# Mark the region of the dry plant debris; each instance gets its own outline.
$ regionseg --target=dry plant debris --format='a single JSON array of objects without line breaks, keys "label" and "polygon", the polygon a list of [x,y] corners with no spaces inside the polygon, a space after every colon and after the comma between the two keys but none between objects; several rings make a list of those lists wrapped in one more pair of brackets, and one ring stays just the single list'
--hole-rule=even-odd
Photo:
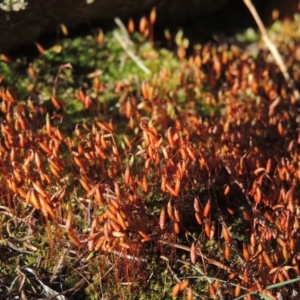
[{"label": "dry plant debris", "polygon": [[[174,41],[166,30],[166,38],[175,45],[177,58],[175,65],[164,65],[142,76],[133,75],[114,81],[105,81],[105,71],[94,70],[89,76],[90,85],[78,86],[70,92],[69,87],[75,82],[67,80],[76,67],[65,61],[58,67],[52,83],[48,84],[50,104],[40,104],[38,72],[31,63],[28,68],[28,75],[33,84],[28,92],[31,97],[19,99],[18,90],[7,86],[5,74],[1,77],[1,141],[0,146],[1,236],[0,253],[9,260],[0,262],[1,292],[10,297],[18,295],[32,299],[42,292],[41,287],[54,297],[81,295],[89,295],[90,299],[111,299],[113,285],[114,297],[122,299],[158,299],[183,295],[185,299],[206,298],[234,299],[244,294],[244,299],[255,299],[259,295],[265,299],[296,299],[299,295],[299,287],[300,161],[299,156],[300,134],[299,126],[300,120],[299,105],[275,62],[270,61],[268,51],[262,48],[255,58],[236,45],[222,44],[196,45],[190,57],[186,54],[189,44],[180,30]],[[140,35],[150,40],[147,51],[140,52],[129,41],[135,29],[131,19],[128,26],[129,36],[119,41],[129,57],[142,73],[145,60],[158,60],[160,53],[153,46],[154,9],[149,18],[143,17],[139,25]],[[274,35],[287,67],[295,82],[300,82],[299,37],[291,28],[291,36]],[[85,118],[75,123],[63,91],[77,103],[81,103],[79,114]],[[79,279],[60,289],[60,296],[52,295],[51,283],[60,282],[64,285],[69,272],[73,272]],[[155,269],[167,272],[170,281],[161,290],[152,282],[163,280]],[[43,57],[58,47],[47,50],[37,43],[37,48]],[[95,39],[97,44],[105,43],[105,35],[100,30]],[[295,22],[288,25],[299,27],[299,16],[295,16]],[[13,262],[17,264],[9,271],[5,265]],[[40,286],[35,282],[32,274],[39,278]],[[2,54],[2,59],[9,65],[9,59]],[[107,93],[113,100],[105,99]]]}]

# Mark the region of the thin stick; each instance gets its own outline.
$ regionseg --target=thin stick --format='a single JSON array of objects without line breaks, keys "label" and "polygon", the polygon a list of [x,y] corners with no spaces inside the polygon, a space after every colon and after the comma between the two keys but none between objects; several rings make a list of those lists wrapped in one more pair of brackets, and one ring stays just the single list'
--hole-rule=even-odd
[{"label": "thin stick", "polygon": [[114,36],[130,58],[136,63],[139,68],[143,70],[146,74],[150,74],[151,72],[143,63],[140,58],[135,55],[128,47],[119,34],[116,31],[112,34],[114,34]]},{"label": "thin stick", "polygon": [[269,37],[265,27],[260,18],[256,10],[256,9],[252,3],[251,0],[243,0],[245,4],[249,10],[258,26],[260,31],[261,31],[262,37],[274,58],[277,64],[285,79],[289,85],[293,90],[294,97],[298,100],[299,100],[300,96],[299,91],[296,89],[294,81],[290,76],[287,70],[287,68],[283,60],[276,47],[272,42]]},{"label": "thin stick", "polygon": [[137,261],[142,262],[147,262],[147,259],[143,258],[140,258],[135,256],[127,255],[122,252],[116,251],[117,250],[112,250],[112,253],[121,257],[125,257],[129,260]]},{"label": "thin stick", "polygon": [[[233,273],[233,270],[229,267],[225,265],[222,263],[210,258],[201,252],[199,248],[197,248],[197,254],[205,259],[208,263],[216,266],[219,268],[224,270],[229,273]],[[167,245],[189,252],[191,251],[191,248],[180,244],[174,243],[169,242],[164,240],[158,240],[159,243]],[[242,279],[244,278],[240,274],[239,278]]]},{"label": "thin stick", "polygon": [[130,39],[129,34],[125,26],[122,21],[118,18],[113,19],[118,26],[122,32],[123,36],[125,41],[128,46],[131,45],[133,45],[133,43]]}]

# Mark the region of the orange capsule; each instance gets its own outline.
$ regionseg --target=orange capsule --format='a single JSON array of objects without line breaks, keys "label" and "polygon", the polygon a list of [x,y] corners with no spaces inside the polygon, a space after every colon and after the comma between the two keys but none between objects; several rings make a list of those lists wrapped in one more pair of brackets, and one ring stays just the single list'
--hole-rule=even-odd
[{"label": "orange capsule", "polygon": [[166,184],[166,188],[172,195],[177,197],[178,195],[175,190],[175,189],[171,187],[167,182]]},{"label": "orange capsule", "polygon": [[106,159],[107,156],[106,155],[102,150],[101,148],[96,145],[95,146],[96,153],[94,154],[98,154],[96,155],[102,159]]},{"label": "orange capsule", "polygon": [[19,134],[19,144],[21,149],[24,149],[25,144],[24,135],[23,134]]},{"label": "orange capsule", "polygon": [[104,37],[103,30],[101,29],[98,30],[97,39],[97,44],[99,44],[103,43]]},{"label": "orange capsule", "polygon": [[254,199],[256,203],[260,203],[262,199],[262,192],[260,187],[258,186],[257,186],[255,191],[254,198]]},{"label": "orange capsule", "polygon": [[279,282],[284,282],[285,280],[284,276],[283,275],[283,274],[278,272],[277,275]]},{"label": "orange capsule", "polygon": [[16,184],[17,183],[13,180],[9,180],[8,178],[7,182],[9,187],[13,192],[15,195],[17,193]]},{"label": "orange capsule", "polygon": [[145,233],[142,231],[138,231],[138,232],[141,236],[141,238],[142,236],[144,241],[148,241],[151,240],[151,237],[150,237]]},{"label": "orange capsule", "polygon": [[295,242],[293,238],[292,237],[289,241],[289,248],[292,253],[295,251]]},{"label": "orange capsule", "polygon": [[109,218],[110,219],[117,223],[119,223],[117,217],[111,210],[107,209],[106,211],[107,215]]},{"label": "orange capsule", "polygon": [[166,177],[163,175],[162,174],[161,181],[161,190],[164,192],[166,192]]},{"label": "orange capsule", "polygon": [[38,43],[36,41],[35,44],[37,48],[41,55],[42,53],[42,55],[46,54],[47,51]]},{"label": "orange capsule", "polygon": [[283,126],[281,122],[279,122],[277,128],[280,135],[282,136],[284,132],[284,130]]},{"label": "orange capsule", "polygon": [[72,218],[73,216],[72,211],[70,211],[67,218],[65,227],[67,232],[68,231],[71,229],[72,223]]},{"label": "orange capsule", "polygon": [[171,38],[171,34],[169,30],[167,29],[165,30],[164,31],[164,35],[167,40],[170,41],[172,37]]},{"label": "orange capsule", "polygon": [[189,279],[188,279],[184,280],[184,281],[180,283],[180,291],[182,291],[188,287],[189,283]]},{"label": "orange capsule", "polygon": [[266,166],[266,172],[269,174],[271,170],[271,159],[268,159]]},{"label": "orange capsule", "polygon": [[[31,190],[27,190],[29,191],[26,193],[25,199],[25,203],[28,204],[32,201],[30,200],[31,198]],[[19,194],[21,192],[19,190],[21,189],[18,189]]]},{"label": "orange capsule", "polygon": [[186,50],[183,46],[179,45],[181,46],[178,46],[177,51],[177,55],[180,60],[183,60],[185,58],[186,54]]},{"label": "orange capsule", "polygon": [[230,259],[230,248],[228,243],[225,243],[224,248],[224,255],[225,259],[229,261]]},{"label": "orange capsule", "polygon": [[49,164],[49,168],[53,175],[57,177],[59,180],[61,176],[60,175],[56,168],[51,164]]},{"label": "orange capsule", "polygon": [[[149,92],[149,83],[145,81],[143,81],[141,85],[141,90],[143,98],[147,100],[149,99],[148,90]],[[143,131],[143,128],[142,129]]]},{"label": "orange capsule", "polygon": [[[23,198],[27,199],[27,194],[29,193],[27,193],[23,190],[20,188],[15,189],[17,190],[17,191]],[[29,199],[30,199],[28,195],[28,203],[27,200],[25,200],[26,202],[27,205],[30,201]]]},{"label": "orange capsule", "polygon": [[48,158],[48,161],[50,164],[51,165],[58,171],[65,169],[59,164],[57,160],[52,159]]},{"label": "orange capsule", "polygon": [[171,201],[170,199],[167,205],[167,212],[170,219],[172,219],[174,217],[173,210],[171,202]]},{"label": "orange capsule", "polygon": [[178,208],[175,208],[174,212],[174,216],[176,221],[179,222],[181,221],[180,214]]},{"label": "orange capsule", "polygon": [[139,30],[141,34],[145,34],[144,33],[146,30],[148,26],[148,22],[145,16],[141,18],[139,26]]},{"label": "orange capsule", "polygon": [[178,295],[180,291],[180,284],[182,283],[178,282],[173,288],[172,291],[172,295],[171,293],[172,298],[176,298]]},{"label": "orange capsule", "polygon": [[[110,220],[110,224],[112,228],[115,232],[120,232],[121,231],[121,227],[118,225],[120,224],[118,224],[112,220]],[[117,236],[113,235],[116,237],[119,237]]]},{"label": "orange capsule", "polygon": [[209,292],[212,297],[215,298],[216,298],[216,290],[213,284],[210,284],[209,288]]},{"label": "orange capsule", "polygon": [[200,214],[201,213],[195,212],[195,217],[198,224],[201,225],[202,224],[202,220]]},{"label": "orange capsule", "polygon": [[144,173],[143,178],[143,183],[142,184],[144,192],[147,193],[148,191],[148,184],[147,179]]},{"label": "orange capsule", "polygon": [[190,253],[191,262],[193,265],[196,264],[197,256],[196,247],[194,241],[191,246]]},{"label": "orange capsule", "polygon": [[115,194],[118,199],[120,199],[121,196],[120,187],[117,181],[114,181],[114,188]]},{"label": "orange capsule", "polygon": [[187,298],[187,300],[193,300],[193,291],[191,285],[188,289]]},{"label": "orange capsule", "polygon": [[148,146],[148,154],[150,159],[153,160],[154,158],[154,151],[152,150],[154,150],[151,144]]},{"label": "orange capsule", "polygon": [[96,189],[95,194],[95,199],[98,204],[102,207],[106,206],[105,205],[103,201],[103,199],[100,189],[99,185]]},{"label": "orange capsule", "polygon": [[209,198],[208,202],[207,202],[203,212],[203,216],[206,217],[208,217],[209,214],[211,209],[212,202],[211,198]]},{"label": "orange capsule", "polygon": [[177,234],[181,233],[180,232],[180,228],[179,223],[175,221],[173,227],[174,225],[174,232]]},{"label": "orange capsule", "polygon": [[165,226],[166,216],[165,208],[163,207],[161,210],[160,214],[159,225],[161,230],[164,230]]},{"label": "orange capsule", "polygon": [[214,238],[215,230],[215,224],[212,224],[210,227],[209,239],[212,240]]},{"label": "orange capsule", "polygon": [[30,193],[30,201],[33,205],[35,208],[40,210],[41,208],[41,206],[39,198],[36,193],[35,190],[32,189]]},{"label": "orange capsule", "polygon": [[196,55],[194,59],[194,65],[199,68],[201,67],[201,59],[199,55]]},{"label": "orange capsule", "polygon": [[39,197],[42,208],[42,210],[45,216],[47,217],[49,213],[54,220],[56,217],[56,215],[54,211],[48,202],[43,199],[44,198]]},{"label": "orange capsule", "polygon": [[61,108],[62,108],[62,104],[60,102],[56,97],[52,96],[51,99],[51,101],[54,106],[57,110]]},{"label": "orange capsule", "polygon": [[128,29],[129,33],[133,33],[135,30],[134,22],[132,18],[130,18],[128,22]]},{"label": "orange capsule", "polygon": [[243,215],[245,220],[248,221],[252,220],[251,219],[251,217],[248,212],[244,211],[243,210]]},{"label": "orange capsule", "polygon": [[296,216],[294,222],[293,227],[296,231],[297,230],[300,228],[300,223],[298,218]]},{"label": "orange capsule", "polygon": [[205,220],[205,224],[204,228],[206,236],[210,238],[211,228],[211,222],[207,219]]},{"label": "orange capsule", "polygon": [[239,297],[239,296],[241,292],[241,286],[240,282],[236,285],[235,290],[235,294],[234,292],[235,297]]},{"label": "orange capsule", "polygon": [[222,225],[222,230],[224,239],[226,243],[230,243],[231,241],[231,237],[229,233],[227,227],[226,229],[225,225]]},{"label": "orange capsule", "polygon": [[150,164],[152,161],[153,160],[149,157],[145,162],[144,168],[146,169],[144,170],[148,170],[150,166]]},{"label": "orange capsule", "polygon": [[68,30],[66,26],[62,23],[60,24],[60,28],[64,36],[67,36],[68,34]]},{"label": "orange capsule", "polygon": [[200,198],[196,197],[194,199],[194,209],[196,213],[200,213],[200,204],[199,199]]},{"label": "orange capsule", "polygon": [[[7,63],[11,62],[10,61],[9,57],[3,54],[0,54],[0,60],[5,62]],[[1,83],[3,79],[1,75],[0,79],[0,83]]]},{"label": "orange capsule", "polygon": [[91,188],[90,186],[85,179],[81,178],[79,178],[79,180],[84,189],[88,192],[90,192]]},{"label": "orange capsule", "polygon": [[149,19],[150,19],[150,24],[154,25],[153,24],[155,23],[156,19],[156,7],[153,7],[151,11]]},{"label": "orange capsule", "polygon": [[72,243],[76,246],[80,248],[84,245],[80,242],[75,234],[76,233],[72,230],[74,229],[69,229],[71,230],[67,231],[68,236]]},{"label": "orange capsule", "polygon": [[181,182],[180,178],[177,176],[175,178],[175,191],[176,195],[179,195],[180,188]]},{"label": "orange capsule", "polygon": [[164,157],[166,160],[170,158],[169,157],[166,147],[162,146],[160,147],[163,153]]},{"label": "orange capsule", "polygon": [[128,163],[127,165],[124,173],[123,180],[124,178],[124,183],[127,184],[128,184],[130,180],[129,181],[130,177],[130,167]]},{"label": "orange capsule", "polygon": [[234,215],[234,210],[228,207],[226,208],[229,214]]},{"label": "orange capsule", "polygon": [[22,116],[19,116],[18,118],[18,122],[20,125],[22,129],[23,130],[25,130],[23,131],[27,130],[27,124]]},{"label": "orange capsule", "polygon": [[112,133],[112,131],[110,127],[108,127],[110,126],[102,122],[96,121],[96,124],[104,131],[110,133]]},{"label": "orange capsule", "polygon": [[85,102],[86,95],[85,94],[81,88],[77,91],[76,95],[79,100],[83,103]]},{"label": "orange capsule", "polygon": [[125,230],[127,229],[127,226],[123,218],[119,212],[117,212],[117,218],[119,222],[119,223],[124,231]]},{"label": "orange capsule", "polygon": [[32,184],[35,190],[44,198],[48,198],[48,196],[46,192],[42,189],[40,185],[34,182],[32,182]]},{"label": "orange capsule", "polygon": [[95,245],[95,251],[98,251],[103,245],[106,239],[105,236],[101,236],[100,238]]},{"label": "orange capsule", "polygon": [[46,144],[41,141],[38,141],[39,146],[44,150],[47,154],[52,155],[52,151]]},{"label": "orange capsule", "polygon": [[197,160],[193,152],[188,145],[186,148],[188,155],[193,161],[197,161]]},{"label": "orange capsule", "polygon": [[45,124],[46,131],[48,136],[51,136],[52,134],[52,129],[50,119],[50,117],[48,113],[46,116],[46,126]]},{"label": "orange capsule", "polygon": [[284,266],[286,267],[281,267],[281,271],[284,276],[286,279],[287,280],[291,280],[290,276],[287,271],[290,267],[288,266]]},{"label": "orange capsule", "polygon": [[106,221],[103,226],[103,231],[106,241],[109,241],[110,240],[110,236],[109,235],[110,231],[108,227],[108,223]]},{"label": "orange capsule", "polygon": [[286,246],[284,246],[283,248],[282,246],[282,250],[283,258],[286,260],[284,261],[288,261],[289,257],[289,254]]},{"label": "orange capsule", "polygon": [[129,244],[128,244],[124,242],[119,242],[119,244],[122,248],[129,249],[130,248]]},{"label": "orange capsule", "polygon": [[230,186],[229,185],[225,185],[224,194],[224,195],[228,195],[228,194],[230,190]]},{"label": "orange capsule", "polygon": [[243,244],[243,256],[245,260],[245,261],[249,261],[250,260],[250,256],[247,245],[244,243]]},{"label": "orange capsule", "polygon": [[167,133],[167,137],[169,146],[172,148],[174,147],[174,143],[172,133],[172,128],[170,128],[172,127],[168,128]]},{"label": "orange capsule", "polygon": [[126,236],[125,235],[125,233],[118,231],[112,231],[112,236],[117,237],[118,238]]},{"label": "orange capsule", "polygon": [[188,159],[186,151],[184,148],[180,148],[179,151],[184,162],[185,161]]},{"label": "orange capsule", "polygon": [[148,238],[144,238],[140,241],[143,243],[147,242],[152,240],[151,237],[146,237]]},{"label": "orange capsule", "polygon": [[263,251],[262,254],[264,260],[267,265],[270,269],[274,268],[273,264],[271,260],[265,251]]},{"label": "orange capsule", "polygon": [[217,289],[219,289],[220,285],[220,281],[217,280],[213,282],[214,287]]},{"label": "orange capsule", "polygon": [[250,242],[252,247],[255,247],[256,241],[256,236],[255,232],[253,232],[250,237]]}]

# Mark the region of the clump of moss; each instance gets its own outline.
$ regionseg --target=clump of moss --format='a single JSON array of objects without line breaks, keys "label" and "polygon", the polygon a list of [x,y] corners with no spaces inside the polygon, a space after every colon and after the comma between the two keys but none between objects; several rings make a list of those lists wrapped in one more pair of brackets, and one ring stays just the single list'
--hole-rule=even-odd
[{"label": "clump of moss", "polygon": [[[270,296],[277,292],[287,296],[298,289],[297,281],[288,281],[299,276],[299,261],[296,250],[299,240],[298,196],[299,192],[298,141],[299,114],[293,92],[283,79],[275,63],[268,60],[268,53],[262,49],[255,58],[235,45],[196,45],[190,57],[185,54],[189,44],[180,31],[175,37],[176,53],[154,47],[151,32],[153,24],[149,18],[147,28],[126,38],[124,31],[117,30],[104,36],[101,31],[94,37],[65,39],[48,50],[37,44],[41,55],[28,63],[26,74],[17,71],[17,62],[5,63],[0,93],[2,113],[0,155],[2,203],[1,238],[1,251],[15,253],[10,259],[15,268],[4,270],[3,285],[7,287],[17,277],[19,287],[8,289],[8,295],[23,293],[35,297],[43,290],[53,295],[44,285],[69,296],[76,294],[94,299],[109,297],[134,299],[176,297],[180,292],[187,296],[207,295],[232,298],[244,292]],[[293,53],[297,53],[297,36],[292,36],[287,46],[285,40],[279,42],[278,49],[283,49],[287,64],[297,78],[297,68],[293,68]],[[289,285],[271,285],[283,281]],[[26,259],[18,258],[19,251]]]}]

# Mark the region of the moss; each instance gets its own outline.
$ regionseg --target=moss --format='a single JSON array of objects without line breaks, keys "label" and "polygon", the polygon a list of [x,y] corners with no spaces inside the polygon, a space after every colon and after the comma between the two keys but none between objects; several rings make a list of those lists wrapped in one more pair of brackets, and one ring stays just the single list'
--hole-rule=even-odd
[{"label": "moss", "polygon": [[[0,262],[4,285],[8,286],[19,274],[18,269],[25,274],[24,289],[31,297],[38,297],[43,288],[26,268],[32,269],[42,281],[57,290],[66,291],[67,296],[92,299],[170,299],[176,281],[189,278],[195,294],[206,300],[220,281],[220,293],[232,298],[232,290],[239,281],[246,290],[247,282],[241,279],[248,272],[247,265],[260,274],[264,289],[275,280],[269,264],[256,259],[258,251],[269,254],[274,265],[282,264],[287,254],[294,265],[293,251],[283,254],[283,242],[290,251],[299,236],[293,233],[299,227],[296,212],[299,177],[296,133],[298,114],[291,91],[272,62],[268,62],[263,51],[254,59],[237,46],[207,44],[200,50],[198,45],[190,59],[182,55],[188,44],[181,31],[176,38],[177,57],[171,50],[155,48],[147,39],[136,33],[130,36],[134,43],[127,46],[151,72],[147,75],[115,39],[115,33],[123,34],[118,29],[105,35],[103,42],[99,43],[91,36],[64,40],[31,60],[24,58],[0,65],[4,78],[1,84],[1,138],[0,151],[2,211],[0,252],[8,257],[8,264]],[[225,223],[233,240],[229,246],[231,253],[230,260],[224,257],[224,238],[222,230]],[[280,95],[282,102],[270,112],[275,95]],[[195,266],[191,262],[193,244],[198,249]],[[290,43],[287,48],[284,39],[279,46],[294,51],[295,43]],[[248,250],[252,258],[246,263],[244,249]],[[255,279],[251,274],[248,285],[255,285]],[[283,218],[287,213],[290,219],[288,225]],[[16,89],[17,101],[10,87]],[[18,295],[17,283],[12,293]],[[163,206],[166,210],[166,217],[161,214]],[[59,285],[51,280],[53,274]],[[22,240],[30,233],[29,241]],[[227,279],[232,273],[238,276]],[[187,288],[181,294],[187,296]],[[290,227],[283,229],[283,223]]]}]

